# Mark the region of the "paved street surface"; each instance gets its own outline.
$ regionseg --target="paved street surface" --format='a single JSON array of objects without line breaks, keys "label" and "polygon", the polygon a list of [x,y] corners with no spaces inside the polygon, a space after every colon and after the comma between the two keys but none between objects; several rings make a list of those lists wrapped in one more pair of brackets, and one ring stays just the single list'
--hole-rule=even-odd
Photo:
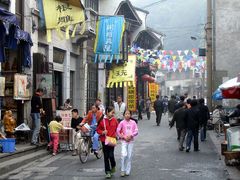
[{"label": "paved street surface", "polygon": [[[220,160],[216,152],[212,143],[209,139],[206,142],[200,143],[200,152],[193,152],[187,153],[178,151],[178,142],[176,138],[176,132],[175,128],[169,129],[167,116],[163,116],[162,122],[160,127],[155,125],[155,115],[152,113],[152,119],[149,121],[145,119],[139,122],[139,135],[135,143],[135,145],[131,176],[122,178],[120,176],[120,145],[118,145],[115,152],[115,156],[117,161],[117,166],[118,172],[114,175],[113,179],[149,180],[173,180],[177,179],[186,180],[225,180],[229,177],[224,166]],[[70,152],[65,153],[63,152],[54,157],[50,156],[50,155],[28,165],[22,169],[17,173],[10,175],[8,179],[37,179],[60,180],[100,180],[105,178],[103,159],[97,160],[92,154],[86,164],[82,164],[79,160],[78,156],[72,157]]]}]

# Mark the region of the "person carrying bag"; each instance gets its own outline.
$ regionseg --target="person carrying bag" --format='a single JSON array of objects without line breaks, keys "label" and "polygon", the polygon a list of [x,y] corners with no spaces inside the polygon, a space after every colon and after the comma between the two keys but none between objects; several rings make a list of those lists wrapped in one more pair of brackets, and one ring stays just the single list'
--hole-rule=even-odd
[{"label": "person carrying bag", "polygon": [[117,119],[114,116],[114,108],[110,106],[106,110],[106,115],[99,123],[97,127],[97,132],[100,136],[100,139],[102,143],[104,156],[105,171],[106,175],[106,179],[110,179],[112,176],[112,174],[116,172],[116,163],[114,155],[114,149],[117,143],[116,140],[116,134],[118,123]]}]

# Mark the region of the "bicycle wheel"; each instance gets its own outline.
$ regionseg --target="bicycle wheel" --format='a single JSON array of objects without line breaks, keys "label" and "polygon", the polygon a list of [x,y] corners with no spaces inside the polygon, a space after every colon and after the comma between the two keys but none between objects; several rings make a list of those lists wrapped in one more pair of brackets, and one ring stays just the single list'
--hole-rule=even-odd
[{"label": "bicycle wheel", "polygon": [[84,138],[80,144],[79,145],[79,158],[82,163],[86,163],[87,160],[89,155],[89,143],[88,139]]},{"label": "bicycle wheel", "polygon": [[101,141],[99,139],[98,144],[99,142],[99,147],[98,154],[95,154],[97,158],[97,159],[101,159],[103,154],[103,149]]}]

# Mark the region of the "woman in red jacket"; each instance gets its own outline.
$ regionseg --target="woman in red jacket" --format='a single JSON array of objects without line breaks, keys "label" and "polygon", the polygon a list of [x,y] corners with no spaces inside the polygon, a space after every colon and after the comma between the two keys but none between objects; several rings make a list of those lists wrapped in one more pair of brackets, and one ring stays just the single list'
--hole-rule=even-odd
[{"label": "woman in red jacket", "polygon": [[100,139],[102,143],[104,155],[104,159],[106,178],[109,179],[110,179],[113,173],[115,173],[116,169],[116,163],[114,155],[114,147],[112,146],[105,145],[105,140],[107,135],[108,136],[116,138],[116,132],[118,124],[118,122],[116,118],[114,116],[114,107],[111,107],[111,106],[106,109],[106,115],[99,123],[97,128],[97,132],[100,136]]}]

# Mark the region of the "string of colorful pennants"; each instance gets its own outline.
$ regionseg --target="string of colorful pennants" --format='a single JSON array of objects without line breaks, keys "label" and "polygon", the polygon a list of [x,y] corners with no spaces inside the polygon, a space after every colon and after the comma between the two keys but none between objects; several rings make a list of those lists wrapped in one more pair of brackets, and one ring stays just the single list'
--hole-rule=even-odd
[{"label": "string of colorful pennants", "polygon": [[169,72],[175,72],[177,71],[182,72],[190,70],[194,70],[200,72],[204,72],[206,68],[206,58],[201,56],[197,56],[197,49],[185,50],[145,50],[141,48],[137,47],[131,47],[130,52],[137,55],[137,61],[141,63],[145,63],[156,66],[161,70],[165,70]]}]

